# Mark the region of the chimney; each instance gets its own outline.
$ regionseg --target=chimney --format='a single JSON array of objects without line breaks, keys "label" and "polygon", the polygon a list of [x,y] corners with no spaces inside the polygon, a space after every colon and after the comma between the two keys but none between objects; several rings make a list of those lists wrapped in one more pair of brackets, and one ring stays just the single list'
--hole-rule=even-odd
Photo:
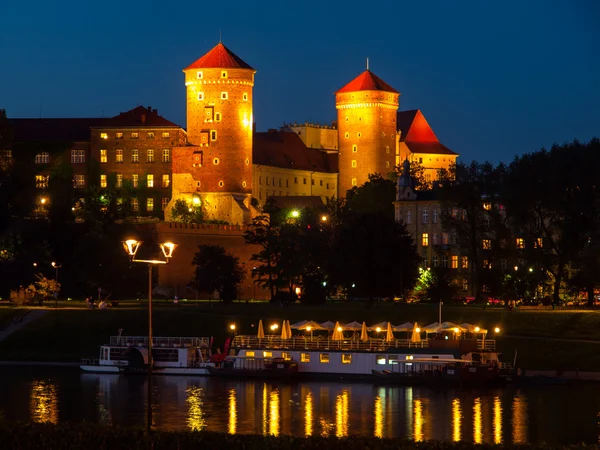
[{"label": "chimney", "polygon": [[141,120],[142,124],[145,124],[146,120],[146,114],[142,114],[141,116]]}]

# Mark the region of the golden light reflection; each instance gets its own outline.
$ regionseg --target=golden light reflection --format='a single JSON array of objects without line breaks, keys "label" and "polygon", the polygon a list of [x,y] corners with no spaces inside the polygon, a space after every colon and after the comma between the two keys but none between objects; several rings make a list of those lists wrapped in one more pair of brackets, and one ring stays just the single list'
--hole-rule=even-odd
[{"label": "golden light reflection", "polygon": [[527,401],[525,397],[515,395],[512,406],[513,443],[518,444],[527,442]]},{"label": "golden light reflection", "polygon": [[204,393],[202,388],[195,386],[190,386],[186,391],[187,395],[186,402],[188,405],[188,411],[187,424],[192,431],[199,431],[206,428],[206,423],[203,412],[203,401]]},{"label": "golden light reflection", "polygon": [[237,406],[236,391],[234,387],[229,390],[229,421],[228,432],[231,434],[235,434],[237,429]]},{"label": "golden light reflection", "polygon": [[278,390],[274,389],[270,394],[269,405],[269,434],[276,436],[278,436],[280,431],[280,395]]},{"label": "golden light reflection", "polygon": [[478,397],[474,399],[473,414],[473,427],[474,425],[473,434],[473,439],[475,443],[482,443],[482,410],[481,399],[482,398]]},{"label": "golden light reflection", "polygon": [[493,412],[493,425],[494,443],[498,444],[502,443],[502,406],[499,395],[494,397]]},{"label": "golden light reflection", "polygon": [[267,386],[265,382],[263,385],[262,400],[262,433],[263,435],[267,435],[268,428],[267,430],[268,419],[267,415],[268,395]]},{"label": "golden light reflection", "polygon": [[345,388],[336,398],[336,437],[343,437],[348,436],[348,426],[349,414],[348,407],[349,401],[348,396],[348,392]]},{"label": "golden light reflection", "polygon": [[31,414],[31,418],[33,422],[43,422],[58,423],[58,390],[56,385],[45,381],[34,381],[32,385],[32,391],[30,404]]},{"label": "golden light reflection", "polygon": [[457,442],[461,440],[461,429],[462,411],[459,398],[455,398],[452,402],[452,431],[453,441]]},{"label": "golden light reflection", "polygon": [[375,398],[374,409],[374,420],[375,418],[374,427],[374,436],[379,438],[383,438],[383,404],[381,396],[377,395]]},{"label": "golden light reflection", "polygon": [[312,436],[313,430],[313,402],[312,393],[308,392],[305,399],[305,436]]},{"label": "golden light reflection", "polygon": [[423,427],[424,423],[423,412],[423,405],[421,399],[414,399],[413,402],[413,407],[414,421],[413,419],[414,427],[413,438],[415,442],[423,441]]}]

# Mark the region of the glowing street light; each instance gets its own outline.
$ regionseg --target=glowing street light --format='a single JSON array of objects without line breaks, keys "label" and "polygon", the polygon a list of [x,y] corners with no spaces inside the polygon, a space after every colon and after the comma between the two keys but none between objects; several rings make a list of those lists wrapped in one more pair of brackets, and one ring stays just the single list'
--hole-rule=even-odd
[{"label": "glowing street light", "polygon": [[500,328],[499,327],[495,327],[494,330],[495,333],[499,333],[500,332]]},{"label": "glowing street light", "polygon": [[480,327],[476,326],[475,328],[475,332],[477,333],[480,332]]},{"label": "glowing street light", "polygon": [[235,324],[231,324],[229,328],[233,331],[235,331],[236,327],[236,326]]},{"label": "glowing street light", "polygon": [[321,218],[321,222],[327,222],[328,220],[328,216],[326,215],[322,215]]},{"label": "glowing street light", "polygon": [[297,210],[292,210],[291,214],[289,215],[294,218],[298,218],[300,216],[300,212]]}]

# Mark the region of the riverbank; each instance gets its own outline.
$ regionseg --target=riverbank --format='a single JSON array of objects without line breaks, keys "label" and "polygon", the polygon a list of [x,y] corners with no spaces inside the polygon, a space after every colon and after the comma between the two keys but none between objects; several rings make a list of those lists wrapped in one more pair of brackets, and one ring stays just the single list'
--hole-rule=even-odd
[{"label": "riverbank", "polygon": [[[272,449],[285,450],[387,450],[398,449],[409,450],[413,449],[426,450],[464,450],[477,448],[481,450],[502,448],[501,444],[477,444],[466,442],[442,442],[438,441],[418,442],[396,439],[390,439],[354,437],[311,437],[273,436],[230,434],[203,431],[199,432],[175,432],[153,431],[149,434],[140,429],[133,429],[69,423],[56,425],[48,423],[20,424],[0,423],[0,449],[18,448],[22,450],[88,450],[93,449],[152,450],[195,450],[199,448],[237,450],[268,450]],[[552,446],[548,445],[538,446],[519,443],[518,448],[524,450],[541,448],[548,449],[596,449],[594,444],[560,445]],[[508,444],[506,448],[514,448],[513,444]]]},{"label": "riverbank", "polygon": [[[596,311],[509,311],[497,308],[453,306],[443,308],[443,320],[459,323],[469,322],[491,330],[498,325],[502,331],[498,334],[489,333],[488,338],[497,340],[497,349],[503,353],[503,359],[512,363],[517,352],[517,366],[527,369],[591,372],[600,372],[600,314]],[[235,323],[237,332],[244,334],[256,334],[258,320],[262,319],[266,329],[270,323],[280,323],[284,319],[295,321],[310,319],[318,321],[331,320],[347,321],[364,320],[369,324],[389,320],[396,324],[411,320],[425,325],[438,320],[438,305],[409,305],[381,304],[369,309],[361,303],[348,303],[318,306],[294,305],[285,309],[263,303],[181,305],[176,307],[166,302],[154,302],[154,335],[159,336],[213,336],[215,345],[222,348],[224,340],[231,335],[229,325]],[[96,357],[99,345],[106,342],[122,328],[125,335],[147,335],[147,305],[133,304],[126,307],[110,308],[106,310],[88,310],[83,308],[47,309],[45,314],[34,321],[19,325],[0,345],[0,358],[5,361],[78,362],[81,357]],[[11,324],[9,318],[25,314],[28,309],[2,308],[0,312],[0,324]]]}]

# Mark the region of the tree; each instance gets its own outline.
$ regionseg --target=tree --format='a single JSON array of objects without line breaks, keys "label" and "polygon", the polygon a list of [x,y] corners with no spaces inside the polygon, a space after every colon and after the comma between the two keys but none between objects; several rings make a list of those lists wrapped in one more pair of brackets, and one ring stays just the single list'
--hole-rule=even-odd
[{"label": "tree", "polygon": [[452,277],[448,268],[438,267],[433,268],[419,269],[419,275],[415,288],[415,294],[421,301],[440,302],[444,302],[448,303],[455,299],[459,289],[452,281]]},{"label": "tree", "polygon": [[174,221],[178,222],[187,223],[199,223],[203,222],[204,216],[201,204],[195,205],[196,204],[188,205],[186,201],[182,199],[177,199],[174,203],[172,210],[171,215]]},{"label": "tree", "polygon": [[[414,189],[421,192],[431,190],[433,185],[432,182],[427,182],[425,175],[425,169],[424,165],[416,160],[412,160],[414,161],[410,161],[410,169],[409,174],[414,182]],[[388,178],[396,184],[398,179],[402,174],[402,164],[401,164],[394,167],[394,171],[389,174]]]},{"label": "tree", "polygon": [[43,301],[47,300],[52,297],[58,295],[61,287],[60,283],[55,280],[47,278],[40,274],[37,274],[35,282],[27,287],[27,291],[28,295],[38,301],[41,306]]},{"label": "tree", "polygon": [[199,250],[195,255],[191,263],[196,266],[193,280],[200,290],[211,293],[218,290],[221,299],[225,302],[229,302],[237,298],[238,288],[245,277],[244,268],[240,265],[239,258],[227,253],[223,247],[218,245],[199,245]]},{"label": "tree", "polygon": [[367,213],[374,212],[381,212],[389,217],[394,218],[394,207],[393,203],[396,198],[396,188],[395,184],[392,180],[384,178],[379,174],[369,174],[369,180],[360,187],[355,186],[347,192],[346,206],[350,211]]}]

